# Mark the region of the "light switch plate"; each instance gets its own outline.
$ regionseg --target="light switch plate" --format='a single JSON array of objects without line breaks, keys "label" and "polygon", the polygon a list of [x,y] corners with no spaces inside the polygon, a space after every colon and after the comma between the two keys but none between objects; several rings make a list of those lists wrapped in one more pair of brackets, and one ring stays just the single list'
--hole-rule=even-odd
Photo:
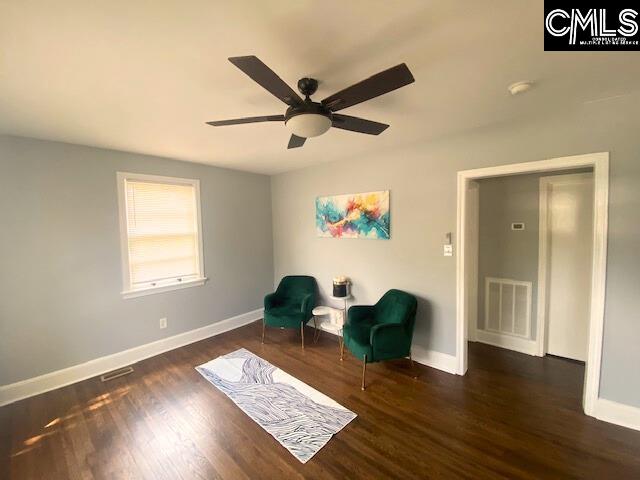
[{"label": "light switch plate", "polygon": [[445,244],[444,247],[444,256],[453,256],[453,245],[449,244]]}]

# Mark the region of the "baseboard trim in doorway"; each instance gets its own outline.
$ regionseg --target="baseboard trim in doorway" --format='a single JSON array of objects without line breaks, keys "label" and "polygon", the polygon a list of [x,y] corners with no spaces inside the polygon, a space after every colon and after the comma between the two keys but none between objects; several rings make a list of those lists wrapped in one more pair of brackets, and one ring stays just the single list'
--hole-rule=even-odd
[{"label": "baseboard trim in doorway", "polygon": [[243,326],[263,318],[263,308],[225,319],[202,327],[113,354],[101,357],[73,366],[7,385],[0,386],[0,407],[5,405],[109,372],[157,355]]},{"label": "baseboard trim in doorway", "polygon": [[640,408],[623,404],[610,400],[599,397],[595,403],[594,415],[597,419],[625,427],[640,431]]},{"label": "baseboard trim in doorway", "polygon": [[503,335],[478,329],[476,332],[476,341],[494,346],[511,350],[534,356],[538,356],[538,345],[536,341],[524,338],[507,335]]},{"label": "baseboard trim in doorway", "polygon": [[438,369],[451,374],[457,374],[457,361],[456,356],[439,352],[414,345],[412,347],[412,358],[417,362],[426,366]]}]

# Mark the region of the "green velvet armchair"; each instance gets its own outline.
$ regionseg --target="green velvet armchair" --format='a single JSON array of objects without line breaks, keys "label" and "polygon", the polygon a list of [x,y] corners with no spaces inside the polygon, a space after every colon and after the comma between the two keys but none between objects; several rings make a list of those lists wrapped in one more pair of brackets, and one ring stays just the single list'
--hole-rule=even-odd
[{"label": "green velvet armchair", "polygon": [[285,276],[281,281],[275,292],[264,296],[264,313],[262,335],[262,343],[264,343],[265,329],[266,325],[274,327],[300,329],[302,340],[302,346],[304,350],[304,326],[313,316],[312,311],[315,305],[316,285],[315,279],[310,276]]},{"label": "green velvet armchair", "polygon": [[392,289],[385,293],[375,306],[353,306],[349,308],[347,321],[343,329],[343,346],[341,352],[341,361],[343,357],[343,349],[345,344],[354,356],[363,361],[362,380],[362,391],[365,388],[366,363],[409,357],[413,370],[414,366],[411,356],[411,347],[417,308],[417,300],[413,295],[399,290]]}]

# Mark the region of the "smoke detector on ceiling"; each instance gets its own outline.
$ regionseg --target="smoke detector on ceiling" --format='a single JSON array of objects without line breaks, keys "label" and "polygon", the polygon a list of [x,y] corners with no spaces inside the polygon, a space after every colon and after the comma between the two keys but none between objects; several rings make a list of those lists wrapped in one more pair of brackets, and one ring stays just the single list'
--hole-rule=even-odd
[{"label": "smoke detector on ceiling", "polygon": [[521,94],[527,91],[533,86],[533,82],[527,81],[521,81],[512,84],[508,86],[508,90],[512,96]]}]

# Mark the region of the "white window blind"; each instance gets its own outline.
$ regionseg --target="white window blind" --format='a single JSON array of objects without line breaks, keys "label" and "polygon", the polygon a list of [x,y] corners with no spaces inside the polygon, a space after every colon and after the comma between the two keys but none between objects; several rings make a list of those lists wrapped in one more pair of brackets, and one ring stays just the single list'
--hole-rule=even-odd
[{"label": "white window blind", "polygon": [[170,179],[131,174],[120,174],[120,192],[124,199],[124,219],[120,220],[127,236],[123,240],[123,254],[127,258],[123,263],[125,282],[125,293],[183,284],[204,279],[200,256],[201,248],[199,213],[198,184],[196,180]]}]

